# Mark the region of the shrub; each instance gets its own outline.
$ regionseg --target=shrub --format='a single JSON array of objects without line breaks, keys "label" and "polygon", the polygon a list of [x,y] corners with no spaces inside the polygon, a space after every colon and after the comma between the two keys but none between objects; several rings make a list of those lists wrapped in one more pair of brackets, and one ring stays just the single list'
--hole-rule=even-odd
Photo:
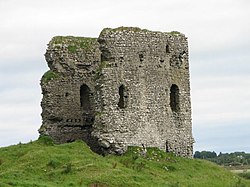
[{"label": "shrub", "polygon": [[244,173],[239,173],[239,176],[242,177],[246,179],[250,179],[250,172],[242,172]]},{"label": "shrub", "polygon": [[171,165],[167,166],[162,167],[167,171],[176,171],[177,170],[176,167],[175,167]]},{"label": "shrub", "polygon": [[38,142],[44,145],[46,145],[50,146],[54,145],[54,142],[51,137],[43,135],[41,135],[38,140]]},{"label": "shrub", "polygon": [[67,174],[71,172],[72,170],[72,164],[71,163],[67,163],[63,171],[62,172],[62,173]]},{"label": "shrub", "polygon": [[42,77],[41,81],[44,83],[48,83],[49,81],[54,79],[60,76],[51,70],[50,70],[45,73],[44,74]]},{"label": "shrub", "polygon": [[54,169],[60,165],[60,162],[57,160],[50,160],[47,165],[48,166],[53,168]]}]

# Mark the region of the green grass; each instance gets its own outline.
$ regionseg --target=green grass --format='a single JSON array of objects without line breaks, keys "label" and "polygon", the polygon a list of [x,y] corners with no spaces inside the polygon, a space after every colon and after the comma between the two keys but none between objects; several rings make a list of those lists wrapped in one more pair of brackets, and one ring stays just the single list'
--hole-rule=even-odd
[{"label": "green grass", "polygon": [[127,31],[125,32],[131,31],[136,32],[134,33],[139,32],[150,32],[150,31],[146,29],[142,29],[138,27],[128,27],[120,26],[122,27],[112,28],[105,28],[102,30],[100,35],[105,34],[103,33],[114,32],[120,32]]},{"label": "green grass", "polygon": [[94,49],[97,44],[97,39],[95,38],[82,37],[64,36],[56,36],[55,38],[54,36],[50,42],[50,45],[54,47],[55,49],[60,50],[61,47],[66,46],[70,54],[71,53],[75,53],[80,50],[90,51]]},{"label": "green grass", "polygon": [[59,77],[59,75],[51,70],[48,70],[47,73],[46,71],[42,77],[41,81],[45,83],[47,83],[51,80],[55,79],[55,78]]},{"label": "green grass", "polygon": [[167,32],[168,34],[173,35],[178,35],[182,34],[178,31],[170,31],[172,32]]},{"label": "green grass", "polygon": [[104,157],[100,155],[93,153],[84,142],[78,141],[71,143],[58,145],[54,145],[50,138],[43,137],[38,140],[27,144],[20,144],[8,147],[0,148],[0,187],[19,186],[28,187],[32,186],[43,187],[85,186],[94,187],[130,187],[143,186],[148,187],[152,186],[181,187],[214,187],[218,186],[225,187],[236,187],[250,186],[250,181],[244,179],[212,163],[203,160],[189,159],[177,157],[172,154],[168,154],[154,148],[149,148],[146,157],[140,154],[142,148],[130,147],[125,155],[121,156],[109,155]]}]

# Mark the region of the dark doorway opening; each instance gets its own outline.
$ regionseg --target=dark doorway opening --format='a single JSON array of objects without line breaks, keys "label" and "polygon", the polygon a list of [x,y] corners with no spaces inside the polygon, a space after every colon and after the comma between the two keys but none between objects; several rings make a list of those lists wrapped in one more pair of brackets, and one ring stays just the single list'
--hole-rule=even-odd
[{"label": "dark doorway opening", "polygon": [[95,117],[94,114],[93,108],[91,100],[92,100],[91,92],[89,88],[86,84],[83,84],[80,88],[80,100],[82,113],[83,123],[84,126],[92,126],[94,122]]},{"label": "dark doorway opening", "polygon": [[82,110],[87,112],[91,110],[90,101],[90,97],[89,99],[90,94],[90,90],[88,86],[85,84],[83,84],[80,89],[81,105]]}]

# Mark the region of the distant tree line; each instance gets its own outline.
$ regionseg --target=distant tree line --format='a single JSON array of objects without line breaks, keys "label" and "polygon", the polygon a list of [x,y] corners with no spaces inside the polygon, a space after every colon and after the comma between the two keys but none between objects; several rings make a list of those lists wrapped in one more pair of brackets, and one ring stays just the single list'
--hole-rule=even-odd
[{"label": "distant tree line", "polygon": [[203,159],[205,159],[216,163],[220,165],[229,166],[235,166],[250,165],[250,153],[241,152],[227,153],[221,153],[221,151],[218,155],[213,151],[214,152],[208,151],[200,151],[202,152],[196,151],[194,155],[194,158]]}]

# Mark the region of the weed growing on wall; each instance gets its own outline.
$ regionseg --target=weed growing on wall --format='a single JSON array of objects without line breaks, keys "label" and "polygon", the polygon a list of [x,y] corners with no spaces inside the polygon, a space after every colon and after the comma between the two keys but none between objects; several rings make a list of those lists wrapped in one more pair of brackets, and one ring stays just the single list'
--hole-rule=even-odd
[{"label": "weed growing on wall", "polygon": [[44,83],[48,83],[50,80],[57,79],[55,78],[59,77],[59,75],[51,70],[48,71],[43,75],[41,81]]}]

